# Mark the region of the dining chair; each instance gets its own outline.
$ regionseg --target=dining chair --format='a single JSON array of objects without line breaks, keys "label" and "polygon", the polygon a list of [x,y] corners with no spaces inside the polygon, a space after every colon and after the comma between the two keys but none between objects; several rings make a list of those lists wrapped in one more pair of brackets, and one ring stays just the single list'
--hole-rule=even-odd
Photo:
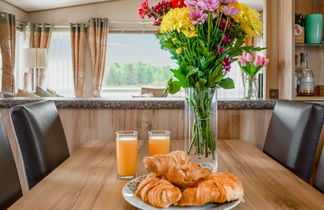
[{"label": "dining chair", "polygon": [[11,110],[11,119],[14,129],[17,141],[20,149],[27,181],[28,189],[30,189],[35,185],[70,156],[63,127],[57,110],[53,101],[41,101],[13,107]]},{"label": "dining chair", "polygon": [[314,186],[323,193],[324,193],[324,148],[323,148],[321,156],[317,170],[317,173],[316,174]]},{"label": "dining chair", "polygon": [[268,130],[263,151],[268,155],[290,170],[305,181],[309,182],[310,180],[318,143],[323,125],[324,117],[324,109],[322,105],[301,102],[285,101],[278,101],[275,107]]},{"label": "dining chair", "polygon": [[7,134],[5,129],[3,123],[1,115],[0,116],[0,209],[5,209],[7,208],[22,196],[22,192],[20,184],[17,170],[12,152]]}]

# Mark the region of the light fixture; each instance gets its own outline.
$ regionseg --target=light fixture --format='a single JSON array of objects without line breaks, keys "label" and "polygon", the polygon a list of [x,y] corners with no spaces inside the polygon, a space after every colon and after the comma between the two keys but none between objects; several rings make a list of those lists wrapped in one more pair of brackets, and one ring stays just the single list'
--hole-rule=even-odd
[{"label": "light fixture", "polygon": [[42,68],[46,68],[47,66],[48,61],[47,50],[46,48],[27,48],[25,49],[24,50],[24,67],[32,69],[32,91],[35,91],[37,86],[39,86],[39,75],[40,77],[39,70]]}]

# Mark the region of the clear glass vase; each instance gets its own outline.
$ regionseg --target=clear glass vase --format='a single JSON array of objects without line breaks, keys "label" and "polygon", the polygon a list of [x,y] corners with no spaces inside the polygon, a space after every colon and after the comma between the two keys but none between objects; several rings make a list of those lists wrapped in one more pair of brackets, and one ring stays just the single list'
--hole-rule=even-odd
[{"label": "clear glass vase", "polygon": [[188,153],[192,160],[199,164],[203,167],[211,169],[213,171],[217,171],[217,100],[216,93],[217,89],[211,88],[208,89],[190,88],[185,89],[186,94],[185,107],[185,151]]},{"label": "clear glass vase", "polygon": [[256,77],[251,77],[245,76],[244,89],[244,98],[248,100],[254,99],[253,100],[258,98],[258,91],[256,83]]}]

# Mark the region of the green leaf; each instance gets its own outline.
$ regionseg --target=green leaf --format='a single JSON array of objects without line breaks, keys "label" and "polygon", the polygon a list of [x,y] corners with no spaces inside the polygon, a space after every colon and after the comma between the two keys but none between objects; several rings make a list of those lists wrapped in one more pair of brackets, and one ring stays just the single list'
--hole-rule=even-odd
[{"label": "green leaf", "polygon": [[231,89],[235,88],[234,81],[230,78],[226,78],[222,80],[217,84],[222,88],[227,89]]},{"label": "green leaf", "polygon": [[198,72],[200,70],[198,68],[191,66],[189,67],[189,71],[186,77],[188,78],[192,75]]},{"label": "green leaf", "polygon": [[176,49],[176,47],[171,40],[167,40],[164,44],[164,47],[170,49]]},{"label": "green leaf", "polygon": [[186,87],[187,87],[189,82],[186,76],[183,75],[180,70],[174,69],[169,70],[172,72],[174,77],[180,82],[181,86]]},{"label": "green leaf", "polygon": [[179,81],[173,81],[171,78],[168,83],[168,91],[170,94],[174,94],[178,92],[181,88],[181,85]]}]

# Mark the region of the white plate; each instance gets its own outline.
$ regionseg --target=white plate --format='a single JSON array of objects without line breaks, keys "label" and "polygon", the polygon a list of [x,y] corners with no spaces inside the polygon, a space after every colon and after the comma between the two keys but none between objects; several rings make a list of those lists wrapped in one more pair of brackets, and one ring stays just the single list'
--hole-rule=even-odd
[{"label": "white plate", "polygon": [[[122,190],[122,194],[125,200],[132,205],[140,209],[151,210],[158,210],[162,208],[156,208],[150,205],[145,203],[138,197],[135,194],[138,184],[147,176],[145,175],[142,176],[138,177],[126,183]],[[221,204],[214,203],[210,203],[203,206],[195,207],[182,207],[170,206],[169,208],[165,208],[165,209],[180,210],[188,209],[193,210],[212,209],[217,210],[226,210],[231,209],[237,206],[240,202],[240,200],[236,200],[238,201],[234,201]]]}]

